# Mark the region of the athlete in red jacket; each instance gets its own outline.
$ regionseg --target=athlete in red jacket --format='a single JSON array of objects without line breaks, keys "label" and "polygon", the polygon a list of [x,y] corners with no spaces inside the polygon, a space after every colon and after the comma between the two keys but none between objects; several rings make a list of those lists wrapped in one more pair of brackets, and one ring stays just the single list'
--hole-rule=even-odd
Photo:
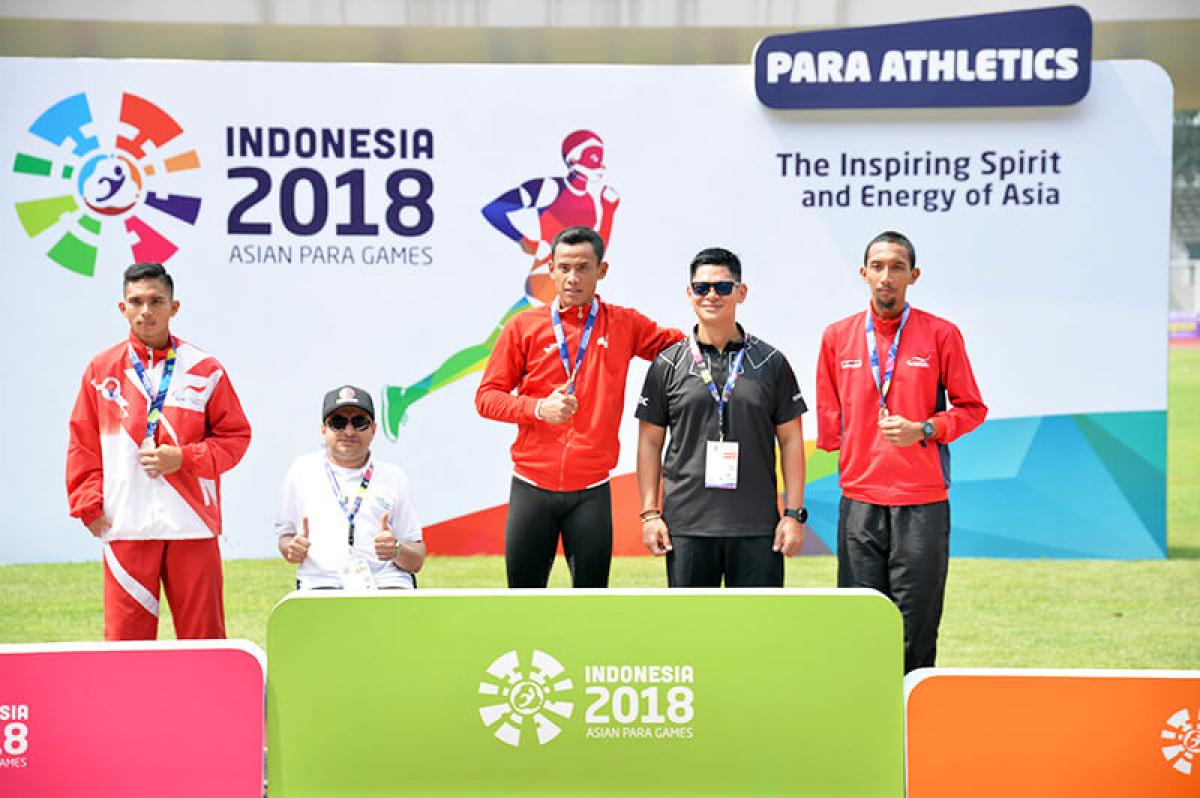
[{"label": "athlete in red jacket", "polygon": [[636,356],[648,360],[684,336],[679,330],[662,328],[634,310],[601,302],[594,292],[607,270],[603,240],[593,229],[576,225],[559,232],[551,248],[551,274],[558,294],[551,306],[526,310],[509,321],[499,336],[476,394],[476,407],[483,417],[518,424],[518,436],[511,449],[514,469],[505,534],[506,567],[509,587],[546,587],[560,534],[575,587],[607,587],[612,545],[611,501],[608,480],[619,454],[618,432],[630,359]]},{"label": "athlete in red jacket", "polygon": [[817,370],[818,448],[839,451],[841,497],[838,526],[838,587],[870,587],[884,593],[898,605],[905,623],[905,672],[934,664],[948,562],[950,462],[947,444],[981,424],[987,413],[968,360],[960,331],[952,323],[907,305],[906,290],[920,275],[913,246],[903,234],[888,230],[869,242],[860,271],[872,294],[869,309],[828,326],[822,338]]},{"label": "athlete in red jacket", "polygon": [[249,445],[250,428],[233,388],[218,361],[200,349],[171,335],[168,322],[178,310],[171,277],[160,264],[135,264],[124,272],[124,299],[118,306],[130,325],[130,337],[94,357],[85,371],[71,418],[66,477],[70,514],[80,519],[104,545],[104,595],[105,639],[112,640],[154,639],[157,633],[160,581],[169,601],[178,639],[225,637],[220,553],[217,538],[221,531],[220,475],[238,463]]}]

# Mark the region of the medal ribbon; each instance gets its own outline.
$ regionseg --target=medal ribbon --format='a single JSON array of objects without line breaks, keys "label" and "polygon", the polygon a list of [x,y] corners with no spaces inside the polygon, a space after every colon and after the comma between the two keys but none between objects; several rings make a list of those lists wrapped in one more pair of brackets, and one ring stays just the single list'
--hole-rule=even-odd
[{"label": "medal ribbon", "polygon": [[702,354],[695,336],[691,335],[688,339],[690,350],[701,379],[704,383],[717,406],[719,430],[722,441],[724,436],[724,409],[731,399],[739,375],[746,351],[745,345],[740,349],[732,362],[725,384],[720,392],[717,391],[707,359]]},{"label": "medal ribbon", "polygon": [[572,367],[557,299],[551,304],[551,314],[552,326],[562,362],[567,373],[570,384],[566,393],[574,393],[574,380],[583,360],[598,313],[598,300],[593,298],[577,352],[573,367]]},{"label": "medal ribbon", "polygon": [[880,410],[887,410],[886,398],[889,391],[895,368],[896,358],[902,332],[907,322],[910,312],[910,306],[906,303],[903,310],[900,323],[892,343],[889,348],[882,378],[880,374],[880,365],[872,311],[868,308],[865,325],[866,341],[873,378],[880,395]]},{"label": "medal ribbon", "polygon": [[[166,358],[157,393],[153,390],[147,371],[136,354],[131,344],[127,344],[129,361],[144,389],[148,400],[153,396],[147,412],[146,430],[143,440],[153,440],[160,420],[176,362],[176,351],[177,341],[173,338],[169,338]],[[152,365],[153,359],[153,350],[148,346],[148,356]]]},{"label": "medal ribbon", "polygon": [[373,474],[374,463],[369,464],[363,474],[358,491],[352,506],[342,491],[327,458],[324,464],[332,489],[341,509],[348,521],[348,542],[352,549],[354,544],[355,521]]}]

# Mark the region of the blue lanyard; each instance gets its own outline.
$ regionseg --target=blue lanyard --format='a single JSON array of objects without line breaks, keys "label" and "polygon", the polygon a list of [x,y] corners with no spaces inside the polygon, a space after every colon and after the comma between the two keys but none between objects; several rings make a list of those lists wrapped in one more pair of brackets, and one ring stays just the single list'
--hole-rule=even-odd
[{"label": "blue lanyard", "polygon": [[598,313],[598,300],[593,298],[577,352],[573,368],[570,360],[569,351],[564,332],[557,299],[551,304],[551,318],[553,330],[563,365],[567,373],[569,385],[566,393],[574,393],[575,387],[574,382],[579,368],[583,360]]},{"label": "blue lanyard", "polygon": [[[154,396],[148,408],[145,436],[143,440],[153,441],[157,427],[161,419],[162,411],[172,378],[176,360],[176,339],[169,338],[166,358],[157,393],[154,392],[145,368],[136,354],[131,344],[127,344],[129,361],[144,389],[148,400]],[[153,350],[147,345],[148,356],[152,364]]]},{"label": "blue lanyard", "polygon": [[355,519],[361,507],[363,499],[368,489],[373,473],[374,463],[369,464],[364,472],[357,495],[352,506],[342,492],[335,475],[327,458],[324,463],[325,469],[335,496],[348,522],[348,539],[350,547],[354,546]]},{"label": "blue lanyard", "polygon": [[882,379],[880,375],[880,365],[873,320],[872,309],[867,309],[865,326],[866,340],[872,373],[874,381],[880,394],[880,409],[887,410],[886,398],[889,392],[895,368],[896,358],[902,332],[908,320],[910,312],[910,306],[906,303],[903,310],[900,323],[892,343],[889,349]]},{"label": "blue lanyard", "polygon": [[702,354],[696,339],[693,334],[688,339],[692,356],[700,377],[717,405],[720,439],[724,440],[724,409],[730,401],[739,376],[746,351],[745,345],[739,350],[731,365],[730,370],[722,390],[718,394],[707,359]]}]

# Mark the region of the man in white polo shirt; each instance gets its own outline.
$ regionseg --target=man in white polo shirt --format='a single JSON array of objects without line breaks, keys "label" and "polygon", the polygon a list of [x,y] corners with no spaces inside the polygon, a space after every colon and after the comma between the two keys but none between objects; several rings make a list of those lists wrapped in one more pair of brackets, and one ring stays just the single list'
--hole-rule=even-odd
[{"label": "man in white polo shirt", "polygon": [[330,391],[324,396],[321,432],[325,448],[298,457],[289,470],[282,487],[279,510],[275,523],[279,550],[287,562],[298,564],[297,587],[301,589],[388,589],[416,587],[414,575],[422,567],[426,552],[419,523],[412,506],[408,479],[399,467],[373,459],[369,448],[377,428],[371,395],[356,386],[346,385]]}]

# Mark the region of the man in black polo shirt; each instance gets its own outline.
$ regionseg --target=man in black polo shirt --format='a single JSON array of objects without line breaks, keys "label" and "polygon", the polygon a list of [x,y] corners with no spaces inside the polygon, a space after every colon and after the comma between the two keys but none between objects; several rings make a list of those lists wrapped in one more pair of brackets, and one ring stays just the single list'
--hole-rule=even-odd
[{"label": "man in black polo shirt", "polygon": [[[783,354],[765,342],[745,332],[736,321],[737,306],[746,299],[747,286],[741,282],[741,263],[735,254],[719,247],[701,251],[691,262],[688,294],[698,321],[691,336],[663,351],[653,362],[646,377],[636,415],[640,422],[637,473],[642,503],[643,541],[654,555],[666,554],[668,582],[671,587],[720,587],[723,577],[727,587],[782,587],[784,579],[784,557],[797,553],[803,543],[807,513],[803,506],[805,464],[801,416],[807,409],[792,369]],[[777,439],[788,506],[780,518],[775,473],[775,443]],[[661,455],[668,427],[672,435],[664,463]],[[662,510],[658,507],[660,479],[664,482]]]}]

